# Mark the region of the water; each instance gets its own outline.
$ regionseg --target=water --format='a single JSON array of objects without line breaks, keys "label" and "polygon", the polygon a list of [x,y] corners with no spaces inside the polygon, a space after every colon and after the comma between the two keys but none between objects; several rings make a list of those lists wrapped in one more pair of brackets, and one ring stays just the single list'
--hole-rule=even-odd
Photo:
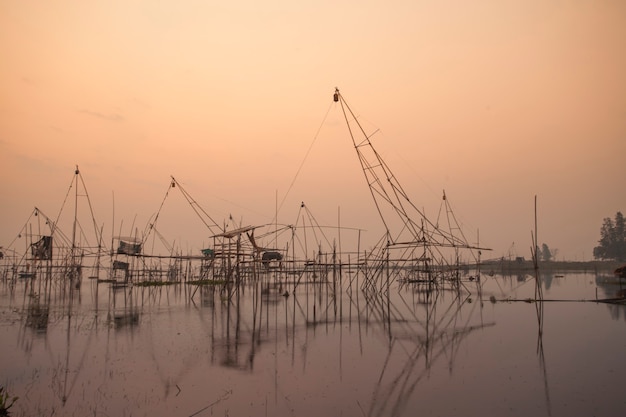
[{"label": "water", "polygon": [[535,279],[530,276],[482,276],[481,283],[465,279],[460,289],[429,292],[425,286],[393,284],[388,294],[361,292],[356,276],[350,289],[346,277],[342,282],[300,285],[293,294],[293,284],[272,280],[247,284],[229,294],[216,287],[200,287],[184,284],[170,286],[113,288],[108,284],[86,279],[79,290],[71,291],[56,283],[46,290],[27,279],[0,282],[0,383],[11,395],[20,397],[10,410],[13,416],[408,416],[614,416],[626,414],[626,398],[622,393],[626,364],[622,357],[626,347],[626,306],[594,302],[598,298],[612,297],[619,287],[596,283],[596,274],[567,272],[564,276],[543,275],[544,303],[524,302],[535,295]]}]

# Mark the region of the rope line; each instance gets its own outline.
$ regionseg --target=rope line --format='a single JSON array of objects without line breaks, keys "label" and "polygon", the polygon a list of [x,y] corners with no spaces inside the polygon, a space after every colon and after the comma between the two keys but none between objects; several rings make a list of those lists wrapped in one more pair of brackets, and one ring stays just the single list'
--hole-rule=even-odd
[{"label": "rope line", "polygon": [[278,206],[276,213],[274,217],[270,223],[275,222],[278,215],[287,197],[291,191],[311,151],[313,147],[319,136],[321,130],[325,123],[332,106],[334,102],[331,102],[317,131],[297,171],[292,180],[288,189],[283,198]]}]

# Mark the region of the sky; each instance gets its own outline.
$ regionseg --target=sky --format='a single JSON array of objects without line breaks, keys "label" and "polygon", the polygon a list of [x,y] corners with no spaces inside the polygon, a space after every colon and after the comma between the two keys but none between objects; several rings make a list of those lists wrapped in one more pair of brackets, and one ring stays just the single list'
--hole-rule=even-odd
[{"label": "sky", "polygon": [[530,256],[536,197],[538,241],[557,251],[557,260],[591,260],[604,218],[626,211],[624,158],[626,145],[626,2],[619,0],[510,0],[264,1],[65,1],[53,2],[0,0],[0,247],[12,245],[35,207],[54,219],[61,210],[78,165],[98,223],[108,236],[141,230],[159,212],[161,233],[189,249],[205,245],[209,235],[180,193],[168,192],[171,175],[218,224],[231,218],[240,225],[296,222],[302,201],[320,223],[363,229],[363,242],[376,242],[383,230],[339,106],[331,99],[336,86],[371,136],[371,140],[415,205],[436,218],[444,190],[468,239],[493,250],[485,257]]}]

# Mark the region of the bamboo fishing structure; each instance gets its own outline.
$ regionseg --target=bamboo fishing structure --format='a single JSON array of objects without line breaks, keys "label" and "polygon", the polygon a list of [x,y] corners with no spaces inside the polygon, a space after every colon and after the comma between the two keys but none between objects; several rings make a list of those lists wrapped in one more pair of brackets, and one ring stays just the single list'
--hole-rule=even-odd
[{"label": "bamboo fishing structure", "polygon": [[[166,192],[157,211],[141,231],[133,225],[130,235],[123,236],[121,222],[119,235],[111,237],[111,247],[104,246],[103,227],[98,225],[82,176],[77,166],[62,208],[73,189],[74,205],[74,221],[68,238],[59,228],[59,218],[52,220],[45,216],[50,232],[24,230],[23,235],[40,239],[29,243],[32,255],[25,254],[14,262],[13,270],[4,270],[2,275],[31,274],[47,265],[49,270],[65,268],[64,276],[71,286],[80,286],[86,261],[91,262],[89,278],[118,287],[137,285],[160,285],[182,283],[197,285],[222,285],[230,298],[240,284],[247,281],[272,282],[283,289],[286,296],[303,286],[314,285],[330,285],[335,293],[347,278],[347,291],[354,291],[355,277],[360,276],[359,288],[369,292],[388,292],[394,282],[422,287],[425,292],[449,287],[460,291],[469,280],[479,281],[480,252],[487,249],[469,243],[457,221],[445,191],[442,196],[440,212],[436,220],[431,219],[415,205],[389,167],[374,147],[371,134],[366,133],[339,90],[335,89],[333,100],[340,107],[374,204],[385,231],[371,250],[361,252],[361,229],[348,228],[341,225],[341,211],[338,207],[336,226],[320,225],[308,205],[302,202],[294,222],[290,224],[278,224],[278,201],[276,217],[270,224],[250,225],[235,222],[231,216],[221,224],[210,215],[174,176],[170,178]],[[176,190],[180,193],[208,234],[211,244],[196,253],[183,252],[159,231],[163,207]],[[86,197],[90,220],[84,223],[78,222],[80,197]],[[351,251],[343,249],[343,239],[349,234],[356,234],[357,248]],[[88,223],[93,227],[89,244],[82,225]],[[470,265],[477,267],[476,272],[470,271]],[[50,241],[40,240],[49,235]],[[35,208],[35,216],[42,212]],[[165,250],[156,250],[157,244]],[[102,262],[109,259],[109,266]]]}]

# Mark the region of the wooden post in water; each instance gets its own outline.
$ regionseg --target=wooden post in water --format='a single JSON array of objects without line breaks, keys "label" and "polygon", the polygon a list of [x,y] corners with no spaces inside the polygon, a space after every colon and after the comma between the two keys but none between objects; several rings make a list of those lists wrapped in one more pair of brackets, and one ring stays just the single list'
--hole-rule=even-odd
[{"label": "wooden post in water", "polygon": [[539,270],[538,257],[538,245],[537,206],[537,197],[535,194],[534,203],[534,224],[533,249],[534,257],[535,283],[535,299],[543,300],[542,288]]}]

